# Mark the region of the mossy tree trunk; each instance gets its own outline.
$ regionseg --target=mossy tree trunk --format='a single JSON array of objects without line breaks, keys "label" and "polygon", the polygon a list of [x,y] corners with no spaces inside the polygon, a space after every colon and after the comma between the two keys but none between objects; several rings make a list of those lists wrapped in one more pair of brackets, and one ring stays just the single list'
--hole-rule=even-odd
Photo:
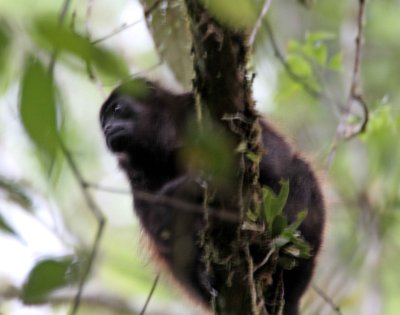
[{"label": "mossy tree trunk", "polygon": [[217,293],[212,302],[215,314],[222,315],[267,314],[264,305],[263,291],[265,287],[261,279],[256,279],[253,274],[253,262],[250,252],[250,242],[254,239],[260,240],[260,231],[242,228],[248,210],[254,210],[260,202],[260,188],[258,183],[260,150],[260,129],[257,115],[254,109],[251,86],[252,81],[247,72],[247,60],[248,48],[246,44],[246,35],[244,31],[234,30],[222,25],[214,19],[198,0],[185,0],[187,6],[193,40],[193,50],[195,74],[194,85],[198,109],[209,113],[213,121],[224,126],[233,136],[236,148],[234,153],[238,171],[235,177],[236,181],[231,199],[223,206],[236,214],[239,219],[237,224],[226,224],[209,216],[205,240],[206,258],[209,271],[216,283],[224,283],[216,288]]}]

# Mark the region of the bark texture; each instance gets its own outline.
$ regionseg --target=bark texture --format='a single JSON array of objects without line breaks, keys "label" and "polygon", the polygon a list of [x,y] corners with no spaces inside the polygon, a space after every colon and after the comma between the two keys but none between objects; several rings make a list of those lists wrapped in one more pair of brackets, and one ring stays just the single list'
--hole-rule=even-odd
[{"label": "bark texture", "polygon": [[215,288],[217,293],[212,302],[215,314],[221,315],[266,314],[262,293],[263,289],[262,280],[254,280],[253,275],[253,264],[249,249],[252,238],[259,239],[261,233],[242,229],[242,225],[245,220],[245,214],[248,209],[255,209],[260,202],[260,188],[258,183],[260,150],[260,129],[252,97],[251,80],[248,76],[246,68],[248,49],[246,45],[246,33],[240,30],[234,30],[222,25],[215,20],[198,0],[186,0],[193,39],[193,50],[195,74],[194,87],[197,100],[198,118],[204,112],[208,112],[214,122],[224,126],[232,136],[237,150],[233,152],[238,171],[235,175],[235,183],[230,195],[217,205],[235,213],[239,219],[237,224],[227,223],[217,219],[209,217],[204,234],[204,246],[208,271],[217,285]]}]

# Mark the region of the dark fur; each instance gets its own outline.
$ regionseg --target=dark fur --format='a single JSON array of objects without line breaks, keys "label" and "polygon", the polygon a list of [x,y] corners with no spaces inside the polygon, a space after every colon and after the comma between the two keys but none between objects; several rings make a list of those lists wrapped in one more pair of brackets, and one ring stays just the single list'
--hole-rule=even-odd
[{"label": "dark fur", "polygon": [[[190,178],[180,162],[179,152],[183,144],[182,138],[190,113],[194,111],[194,101],[191,93],[176,95],[152,83],[147,82],[148,94],[140,96],[133,96],[123,91],[122,87],[117,88],[105,102],[100,113],[101,123],[108,147],[117,155],[121,166],[127,174],[132,187],[136,211],[145,230],[154,244],[159,257],[161,257],[177,279],[190,294],[207,303],[215,288],[219,288],[218,279],[209,279],[206,273],[198,234],[203,228],[202,216],[191,211],[182,211],[179,206],[163,202],[163,198],[168,197],[193,203],[201,203],[200,185]],[[281,179],[288,179],[290,186],[289,198],[284,209],[290,223],[298,212],[308,208],[308,215],[300,227],[301,233],[312,247],[313,257],[306,260],[299,260],[299,265],[292,270],[283,272],[285,299],[284,315],[299,315],[299,302],[311,279],[317,254],[321,244],[325,216],[323,199],[318,182],[311,168],[270,125],[266,120],[261,120],[262,140],[265,151],[260,166],[260,183],[269,187],[279,193]],[[140,191],[156,194],[153,202],[142,198]],[[120,109],[114,112],[115,104],[120,104]]]}]

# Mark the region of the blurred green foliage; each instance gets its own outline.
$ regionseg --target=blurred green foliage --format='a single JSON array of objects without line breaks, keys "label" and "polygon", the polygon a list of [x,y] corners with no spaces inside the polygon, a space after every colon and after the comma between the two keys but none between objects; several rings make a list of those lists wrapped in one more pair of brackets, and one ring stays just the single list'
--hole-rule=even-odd
[{"label": "blurred green foliage", "polygon": [[51,168],[55,158],[58,143],[57,138],[57,114],[55,89],[51,75],[43,65],[32,57],[28,57],[21,83],[20,102],[20,110],[21,120],[27,133],[40,151],[44,156],[46,165]]},{"label": "blurred green foliage", "polygon": [[41,304],[46,302],[49,294],[56,290],[77,282],[79,278],[79,269],[75,258],[68,256],[69,257],[48,258],[39,261],[30,272],[22,291],[22,299],[25,304]]},{"label": "blurred green foliage", "polygon": [[[253,69],[257,74],[255,87],[269,93],[257,100],[260,107],[268,109],[270,121],[277,121],[302,151],[311,152],[312,159],[325,178],[327,202],[330,213],[330,225],[315,282],[346,315],[358,315],[375,303],[379,315],[397,315],[400,309],[397,268],[400,258],[398,231],[400,227],[400,148],[399,144],[400,114],[399,66],[400,42],[399,0],[368,1],[363,44],[361,71],[362,92],[370,110],[370,119],[365,133],[351,140],[338,143],[331,168],[327,166],[339,119],[349,96],[354,54],[357,1],[274,1],[266,17],[274,29],[275,43],[283,57],[279,59],[264,24],[260,28],[254,48]],[[109,88],[142,67],[138,60],[155,55],[153,50],[137,53],[129,48],[136,45],[137,37],[126,37],[115,41],[93,44],[90,32],[110,33],[121,25],[122,7],[129,11],[132,0],[90,2],[92,6],[76,2],[65,26],[58,26],[59,2],[40,0],[33,5],[28,1],[0,1],[0,217],[1,238],[28,239],[33,236],[20,235],[19,222],[12,215],[15,208],[32,210],[30,216],[39,221],[43,220],[43,213],[57,213],[50,225],[61,226],[53,232],[66,241],[67,252],[88,248],[96,223],[91,216],[76,183],[62,160],[57,180],[48,183],[48,171],[57,156],[57,137],[61,136],[71,150],[86,180],[119,187],[124,178],[118,175],[103,147],[97,119],[98,109]],[[127,300],[139,298],[133,309],[139,309],[150,288],[154,273],[135,244],[139,232],[134,223],[129,197],[111,196],[105,192],[92,190],[110,221],[91,280],[104,292],[113,298],[113,292]],[[162,82],[174,77],[187,88],[192,78],[190,44],[182,15],[182,3],[177,0],[165,1],[148,15],[157,50],[174,75],[155,69],[156,76]],[[35,303],[46,300],[49,294],[75,282],[75,276],[70,277],[71,257],[53,255],[34,264],[21,291],[26,302]],[[204,1],[218,20],[236,27],[253,26],[265,1]],[[216,161],[212,157],[220,157],[216,163],[209,163],[209,168],[220,176],[228,176],[231,164],[220,162],[228,159],[224,137],[206,133],[191,137],[203,161]],[[288,227],[279,213],[286,191],[283,187],[281,197],[265,193],[268,204],[276,204],[263,212],[275,235],[281,235]],[[335,314],[335,310],[311,289],[304,301],[303,314]],[[171,299],[170,288],[164,285],[153,304],[162,308],[167,298]],[[58,57],[53,74],[48,71],[53,55]],[[11,301],[0,312],[11,315]],[[111,312],[98,305],[99,313],[118,314],[116,310]],[[37,171],[36,160],[40,160],[46,172]],[[24,130],[35,150],[29,145],[19,130]],[[316,97],[310,94],[305,85],[324,97]],[[355,103],[351,119],[360,116]],[[287,240],[277,237],[277,246],[285,245]],[[181,313],[196,312],[186,307]],[[25,232],[29,235],[29,226],[23,225]],[[7,248],[6,255],[13,255]]]}]

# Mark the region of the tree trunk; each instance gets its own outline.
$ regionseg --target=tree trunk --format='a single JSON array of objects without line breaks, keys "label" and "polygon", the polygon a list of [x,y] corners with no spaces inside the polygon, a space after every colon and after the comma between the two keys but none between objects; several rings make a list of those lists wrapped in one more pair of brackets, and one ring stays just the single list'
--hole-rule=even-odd
[{"label": "tree trunk", "polygon": [[248,49],[246,42],[246,36],[244,31],[230,29],[215,20],[198,0],[185,0],[189,15],[193,40],[194,66],[195,70],[194,89],[197,101],[198,118],[201,118],[202,110],[209,113],[213,122],[224,126],[234,138],[235,148],[242,148],[233,153],[238,171],[232,193],[223,204],[224,208],[235,213],[239,219],[237,224],[228,224],[217,219],[208,217],[206,227],[204,248],[205,248],[208,271],[217,285],[216,290],[216,295],[212,302],[215,314],[222,315],[267,314],[264,304],[263,293],[264,286],[261,279],[256,280],[253,276],[253,262],[250,252],[249,242],[258,233],[256,238],[260,240],[260,232],[241,229],[246,220],[245,213],[250,209],[254,210],[260,202],[260,188],[258,183],[260,150],[260,129],[252,98],[251,81],[248,76],[246,68]]}]

